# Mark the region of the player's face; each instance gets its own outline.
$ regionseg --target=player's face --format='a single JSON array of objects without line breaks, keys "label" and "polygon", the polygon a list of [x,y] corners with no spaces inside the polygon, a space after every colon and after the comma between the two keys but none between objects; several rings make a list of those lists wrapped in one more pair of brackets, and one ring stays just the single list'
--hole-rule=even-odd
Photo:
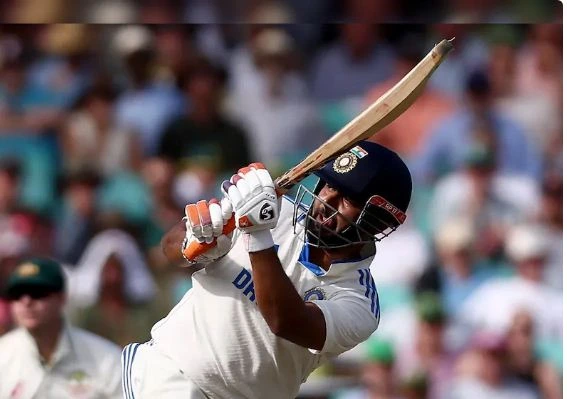
[{"label": "player's face", "polygon": [[25,328],[29,330],[34,330],[60,318],[64,302],[64,297],[62,293],[58,293],[47,291],[36,290],[32,291],[24,291],[20,293],[12,298],[11,305],[12,314],[17,325]]},{"label": "player's face", "polygon": [[[312,217],[315,222],[312,228],[316,229],[321,236],[330,236],[344,231],[351,223],[356,221],[361,212],[362,207],[352,200],[340,193],[337,189],[325,184],[316,197],[312,209]],[[322,226],[326,227],[326,229],[320,227]]]}]

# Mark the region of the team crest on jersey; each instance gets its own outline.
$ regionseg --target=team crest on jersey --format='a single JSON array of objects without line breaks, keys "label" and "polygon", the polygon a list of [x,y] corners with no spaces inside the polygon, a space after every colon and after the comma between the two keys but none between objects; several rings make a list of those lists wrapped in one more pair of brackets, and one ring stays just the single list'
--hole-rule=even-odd
[{"label": "team crest on jersey", "polygon": [[337,157],[333,164],[333,168],[335,172],[340,173],[346,173],[352,170],[356,166],[358,161],[357,156],[350,152],[347,152]]},{"label": "team crest on jersey", "polygon": [[82,397],[86,396],[93,390],[93,386],[89,375],[85,371],[81,370],[71,372],[68,376],[68,386],[67,384],[68,391],[72,397]]},{"label": "team crest on jersey", "polygon": [[304,299],[304,301],[317,300],[322,300],[326,299],[326,294],[324,290],[319,287],[315,287],[305,292]]}]

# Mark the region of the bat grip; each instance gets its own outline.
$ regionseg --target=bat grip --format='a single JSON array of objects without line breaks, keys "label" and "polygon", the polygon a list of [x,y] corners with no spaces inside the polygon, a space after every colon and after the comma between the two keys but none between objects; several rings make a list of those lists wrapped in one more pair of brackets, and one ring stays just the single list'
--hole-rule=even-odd
[{"label": "bat grip", "polygon": [[[210,243],[205,243],[207,242],[200,243],[197,241],[192,241],[183,251],[183,255],[187,260],[194,263],[197,258],[216,246],[216,238]],[[235,219],[234,212],[232,216],[223,227],[222,234],[224,235],[228,235],[234,231],[236,227],[236,223]],[[279,198],[288,190],[281,188],[276,182],[276,193]]]},{"label": "bat grip", "polygon": [[[207,242],[200,243],[197,241],[192,241],[183,251],[183,255],[187,260],[191,262],[195,262],[197,258],[216,246],[216,238],[210,243],[205,243]],[[228,235],[234,231],[236,227],[235,221],[234,214],[232,216],[223,227],[222,234],[224,235]]]}]

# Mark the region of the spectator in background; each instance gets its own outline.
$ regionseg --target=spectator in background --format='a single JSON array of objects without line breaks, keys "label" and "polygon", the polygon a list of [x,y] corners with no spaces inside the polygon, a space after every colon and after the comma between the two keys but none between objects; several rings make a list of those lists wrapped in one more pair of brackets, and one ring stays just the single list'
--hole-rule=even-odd
[{"label": "spectator in background", "polygon": [[58,398],[85,395],[109,398],[121,398],[120,350],[116,345],[90,333],[72,326],[64,319],[63,312],[65,301],[65,281],[63,272],[59,264],[49,259],[40,258],[22,262],[7,281],[6,293],[11,303],[12,316],[19,327],[0,338],[0,372],[2,376],[0,387],[0,396],[6,398],[40,396],[44,398]]},{"label": "spectator in background", "polygon": [[544,230],[533,224],[527,224],[514,227],[507,236],[505,246],[507,256],[514,267],[517,275],[510,278],[494,279],[483,284],[464,303],[459,314],[459,322],[471,330],[481,328],[502,335],[510,328],[514,314],[521,310],[525,310],[530,314],[534,321],[536,339],[556,342],[562,340],[562,296],[560,292],[550,288],[543,283],[544,268],[549,249]]},{"label": "spectator in background", "polygon": [[[182,84],[194,55],[193,47],[190,41],[186,26],[182,25],[169,25],[159,25],[155,27],[155,40],[157,71],[157,79],[167,84],[176,86],[181,90],[183,90]],[[176,18],[180,18],[177,14]]]},{"label": "spectator in background", "polygon": [[[185,113],[168,124],[162,136],[159,146],[158,155],[174,163],[177,170],[181,172],[181,178],[184,182],[182,188],[189,191],[184,193],[183,204],[208,195],[215,188],[218,179],[243,165],[251,161],[250,149],[247,135],[241,128],[224,117],[220,108],[220,97],[222,90],[223,79],[222,72],[216,68],[204,58],[197,59],[188,71],[185,86],[185,91],[191,106]],[[190,178],[194,179],[193,185],[185,182]]]},{"label": "spectator in background", "polygon": [[446,395],[447,383],[452,377],[454,365],[454,356],[446,346],[446,327],[448,323],[447,316],[439,296],[430,292],[425,292],[415,297],[415,306],[417,318],[415,337],[411,345],[403,347],[398,351],[396,369],[402,380],[407,380],[417,375],[422,374],[426,376],[429,393],[428,397],[435,398],[441,398]]},{"label": "spectator in background", "polygon": [[499,0],[484,0],[480,1],[476,0],[457,0],[452,2],[444,21],[444,22],[452,24],[483,23],[501,23],[512,22],[513,19],[509,8],[505,8]]},{"label": "spectator in background", "polygon": [[488,58],[488,48],[485,40],[473,26],[468,24],[448,24],[439,23],[430,25],[429,32],[431,36],[429,42],[431,48],[443,39],[447,39],[454,38],[454,48],[447,56],[431,77],[429,81],[429,88],[443,94],[457,101],[462,101],[465,87],[462,85],[470,71],[476,70],[486,65]]},{"label": "spectator in background", "polygon": [[533,320],[529,313],[521,311],[514,315],[510,328],[507,333],[506,338],[506,352],[507,368],[512,376],[539,391],[543,399],[558,399],[562,397],[561,392],[561,383],[559,375],[551,364],[541,359],[536,353]]},{"label": "spectator in background", "polygon": [[114,113],[114,102],[117,94],[107,81],[101,81],[89,88],[76,105],[74,112],[69,115],[66,125],[62,133],[61,144],[63,155],[63,169],[70,172],[85,169],[92,169],[104,175],[110,175],[121,171],[138,169],[141,161],[141,147],[138,138],[132,132],[117,126]]},{"label": "spectator in background", "polygon": [[542,184],[542,204],[540,213],[538,219],[546,231],[546,236],[548,240],[549,250],[548,259],[544,274],[544,279],[547,285],[556,289],[562,290],[563,284],[563,189],[563,176],[550,173],[544,180]]},{"label": "spectator in background", "polygon": [[418,373],[416,374],[405,378],[400,382],[400,386],[401,398],[408,399],[427,399],[430,391],[429,387],[429,383],[428,379],[426,375],[422,373]]},{"label": "spectator in background", "polygon": [[533,179],[520,175],[507,175],[499,172],[497,168],[497,152],[485,143],[479,143],[474,147],[468,147],[464,156],[463,163],[464,170],[449,174],[438,182],[434,187],[429,209],[430,231],[437,231],[443,223],[455,217],[467,217],[475,221],[475,233],[478,238],[476,250],[480,252],[481,257],[497,259],[499,255],[505,233],[514,224],[535,218],[540,204],[540,197],[539,188]]},{"label": "spectator in background", "polygon": [[453,399],[476,399],[480,398],[503,399],[533,399],[538,398],[537,391],[529,385],[515,379],[508,374],[505,361],[506,348],[504,336],[482,331],[475,334],[468,349],[459,359],[456,368],[457,375],[452,385],[449,397]]},{"label": "spectator in background", "polygon": [[255,150],[252,156],[257,160],[262,162],[275,173],[279,170],[286,170],[323,141],[323,134],[314,104],[309,96],[305,81],[295,67],[296,55],[293,41],[284,30],[277,28],[261,28],[250,31],[247,46],[237,49],[232,60],[230,73],[231,79],[229,90],[229,111],[247,130],[250,142],[254,144]]},{"label": "spectator in background", "polygon": [[[175,187],[176,172],[174,164],[162,158],[155,157],[146,160],[141,171],[141,175],[151,194],[152,206],[151,220],[149,224],[152,230],[151,237],[151,244],[147,246],[146,253],[149,265],[153,271],[157,271],[156,276],[161,282],[162,277],[166,279],[171,278],[174,285],[179,284],[184,285],[185,280],[181,277],[172,276],[172,274],[184,274],[184,268],[170,268],[171,265],[163,253],[159,244],[164,232],[169,230],[173,225],[179,221],[179,209],[183,207],[180,198],[176,198]],[[176,189],[183,194],[183,179],[179,179],[179,187]]]},{"label": "spectator in background", "polygon": [[[398,306],[406,304],[411,300],[411,290],[415,281],[426,269],[430,256],[428,243],[423,235],[416,227],[411,213],[402,226],[397,229],[395,235],[391,235],[388,239],[376,243],[376,251],[380,254],[379,259],[374,259],[369,268],[379,290],[381,311],[385,312],[393,310]],[[401,252],[405,256],[400,256]]]},{"label": "spectator in background", "polygon": [[96,225],[96,208],[97,190],[101,182],[100,175],[92,170],[76,170],[68,172],[62,179],[62,189],[63,201],[60,213],[56,219],[55,226],[55,233],[54,252],[57,258],[65,264],[75,266],[88,243],[95,233]]},{"label": "spectator in background", "polygon": [[394,345],[390,341],[372,338],[363,344],[365,347],[365,356],[360,368],[359,383],[362,387],[346,390],[332,397],[338,399],[392,399],[399,398],[395,365],[396,357]]},{"label": "spectator in background", "polygon": [[[87,25],[79,24],[54,24],[46,27],[44,33],[38,37],[40,48],[44,51],[44,56],[30,67],[29,74],[30,84],[45,95],[43,106],[49,106],[54,112],[66,110],[75,102],[91,82],[94,63],[90,56],[90,48],[91,33]],[[60,122],[57,118],[61,114],[53,113],[53,124]]]},{"label": "spectator in background", "polygon": [[416,283],[416,290],[418,294],[424,292],[437,292],[449,317],[457,316],[464,302],[476,289],[489,279],[497,276],[497,269],[480,263],[475,250],[475,241],[478,240],[472,220],[463,218],[448,219],[435,233],[436,260],[419,278]]},{"label": "spectator in background", "polygon": [[[15,267],[16,267],[20,257],[27,251],[30,245],[27,236],[20,226],[15,224],[12,215],[16,209],[19,202],[20,186],[20,166],[18,162],[8,159],[4,159],[0,164],[0,291],[3,291],[5,283]],[[8,301],[0,296],[0,336],[10,328],[12,324]]]},{"label": "spectator in background", "polygon": [[562,96],[562,24],[554,23],[542,24],[531,25],[529,33],[528,39],[519,51],[517,63],[518,67],[517,85],[517,89],[519,93],[529,96],[544,97],[558,108],[561,109]]},{"label": "spectator in background", "polygon": [[9,134],[36,133],[41,131],[52,123],[56,114],[48,100],[46,91],[36,85],[32,85],[27,78],[27,70],[29,62],[24,54],[23,44],[16,36],[5,36],[0,41],[0,134]]},{"label": "spectator in background", "polygon": [[523,130],[514,122],[504,117],[493,108],[493,96],[489,80],[484,72],[473,72],[468,77],[466,83],[466,101],[456,113],[445,120],[428,136],[429,138],[414,164],[413,171],[417,181],[422,184],[427,184],[433,182],[446,173],[456,171],[462,168],[477,137],[479,124],[490,135],[496,149],[495,159],[497,171],[502,173],[524,175],[537,179],[541,177],[541,154],[529,142]]},{"label": "spectator in background", "polygon": [[[428,138],[426,134],[431,133],[432,128],[436,126],[440,120],[445,118],[454,108],[452,99],[433,89],[426,89],[411,107],[398,118],[370,139],[394,150],[407,159],[414,158],[421,149]],[[373,87],[366,95],[365,102],[369,104],[376,100],[405,76],[423,58],[424,40],[419,34],[406,34],[396,48],[396,57],[393,75],[390,79]]]},{"label": "spectator in background", "polygon": [[49,254],[52,250],[52,235],[51,224],[45,217],[26,207],[22,202],[22,167],[19,161],[11,158],[5,158],[0,161],[0,251],[1,267],[5,269],[5,273],[9,273],[22,256],[32,253],[39,254]]},{"label": "spectator in background", "polygon": [[[494,103],[497,110],[503,115],[520,124],[524,129],[532,145],[536,147],[541,154],[548,154],[553,153],[553,146],[561,129],[561,109],[559,105],[559,98],[551,98],[539,91],[523,92],[518,87],[518,78],[521,66],[518,62],[518,50],[513,44],[506,42],[499,42],[492,45],[490,50],[491,54],[488,66],[488,74],[495,98]],[[550,162],[545,158],[544,163]]]},{"label": "spectator in background", "polygon": [[156,308],[159,304],[156,295],[156,284],[150,272],[143,254],[131,235],[123,231],[111,229],[100,232],[90,241],[75,270],[71,271],[69,296],[72,302],[69,310],[75,323],[123,346],[131,340],[145,342],[150,338],[146,335],[153,324],[163,316]]},{"label": "spectator in background", "polygon": [[153,207],[153,213],[156,221],[165,232],[169,229],[179,220],[179,207],[181,206],[179,200],[174,197],[174,181],[176,174],[176,170],[173,164],[161,158],[156,157],[145,160],[141,173],[144,181],[151,191]]},{"label": "spectator in background", "polygon": [[393,72],[394,56],[391,50],[378,40],[375,24],[352,23],[340,25],[340,39],[329,47],[321,51],[313,61],[312,80],[313,92],[318,102],[334,102],[343,101],[350,98],[361,99],[369,88],[390,78]]},{"label": "spectator in background", "polygon": [[19,205],[21,185],[21,168],[20,164],[17,160],[8,158],[0,159],[0,217],[4,217],[14,211]]},{"label": "spectator in background", "polygon": [[125,26],[119,30],[114,38],[114,47],[126,68],[129,80],[129,88],[119,96],[116,106],[116,119],[119,127],[128,131],[134,131],[139,137],[143,150],[144,155],[155,155],[165,125],[173,118],[181,113],[186,105],[182,96],[175,87],[157,82],[154,74],[155,56],[154,37],[147,27],[140,26]]}]

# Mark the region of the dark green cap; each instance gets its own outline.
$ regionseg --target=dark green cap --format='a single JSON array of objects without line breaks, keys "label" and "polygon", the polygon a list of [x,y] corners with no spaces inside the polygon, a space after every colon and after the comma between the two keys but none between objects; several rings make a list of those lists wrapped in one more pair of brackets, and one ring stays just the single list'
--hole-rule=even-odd
[{"label": "dark green cap", "polygon": [[13,297],[19,292],[23,290],[31,290],[36,289],[51,290],[55,292],[60,292],[64,290],[65,284],[63,272],[59,263],[51,259],[45,258],[33,258],[25,261],[18,265],[9,277],[6,286],[6,293],[8,297]]},{"label": "dark green cap", "polygon": [[369,361],[382,364],[389,365],[393,364],[395,360],[395,353],[393,345],[391,342],[385,340],[374,338],[370,338],[366,343],[366,359]]},{"label": "dark green cap", "polygon": [[418,316],[420,320],[430,323],[441,323],[445,321],[446,315],[439,295],[433,292],[425,292],[420,294],[416,298],[416,311]]}]

